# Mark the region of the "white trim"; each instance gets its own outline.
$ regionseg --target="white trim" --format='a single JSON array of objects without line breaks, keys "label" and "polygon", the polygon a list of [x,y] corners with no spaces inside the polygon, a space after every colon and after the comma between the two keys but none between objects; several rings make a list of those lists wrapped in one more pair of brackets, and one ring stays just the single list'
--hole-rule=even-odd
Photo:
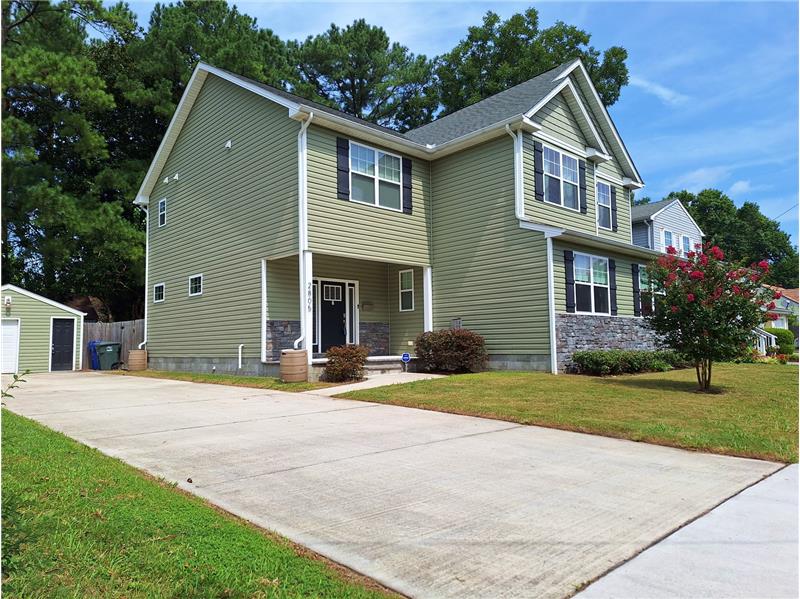
[{"label": "white trim", "polygon": [[523,132],[519,131],[516,133],[512,132],[510,125],[505,125],[506,132],[512,137],[514,145],[514,171],[515,213],[516,218],[521,219],[525,219],[524,192],[524,171],[523,148]]},{"label": "white trim", "polygon": [[554,271],[553,248],[552,237],[546,236],[547,279],[548,307],[549,329],[550,359],[551,374],[558,375],[558,369],[556,331],[555,310],[554,287]]},{"label": "white trim", "polygon": [[150,300],[149,271],[149,234],[150,224],[149,209],[143,205],[137,205],[145,213],[146,229],[145,265],[144,306],[144,328],[143,341],[136,347],[140,350],[146,345],[148,337],[147,334],[148,314],[149,310],[148,308]]},{"label": "white trim", "polygon": [[[349,198],[348,199],[351,203],[376,207],[397,212],[403,212],[403,190],[402,179],[403,175],[402,156],[376,148],[361,142],[348,139]],[[352,164],[353,156],[353,145],[355,145],[370,150],[374,153],[374,174],[370,175],[360,172],[354,171]],[[373,204],[353,199],[353,174],[367,178],[372,178],[374,183],[374,200]],[[400,161],[400,180],[396,182],[383,178],[379,174],[379,153],[396,158]],[[380,181],[398,186],[400,202],[399,208],[381,205],[379,193]]]},{"label": "white trim", "polygon": [[[556,148],[543,144],[542,148],[543,188],[543,201],[545,205],[556,206],[570,210],[581,214],[580,180],[580,159],[568,153]],[[553,175],[546,171],[544,153],[545,149],[552,151],[559,155],[559,176]],[[558,179],[560,192],[559,197],[561,202],[557,204],[548,201],[546,191],[547,187],[546,182],[547,177]],[[576,168],[577,182],[568,181],[564,177],[564,155],[576,161]],[[573,208],[564,204],[564,185],[575,185],[576,193],[577,207]]]},{"label": "white trim", "polygon": [[424,312],[423,323],[424,321],[424,331],[427,332],[433,331],[433,312],[432,289],[432,267],[423,267],[423,290]]},{"label": "white trim", "polygon": [[620,179],[609,174],[605,173],[601,171],[595,166],[594,173],[596,178],[600,178],[605,180],[611,183],[613,183],[619,186],[623,186],[623,181]]},{"label": "white trim", "polygon": [[[399,312],[411,312],[415,311],[415,292],[414,269],[398,270],[398,304]],[[412,300],[410,309],[403,309],[402,304],[402,297],[403,293],[408,293],[410,290]],[[402,275],[405,273],[411,273],[411,288],[404,290],[402,286]]]},{"label": "white trim", "polygon": [[267,260],[262,258],[260,262],[261,270],[261,299],[260,303],[261,313],[261,321],[260,325],[261,333],[260,359],[262,363],[266,363],[267,359],[266,352],[267,330],[267,312],[268,308],[267,301]]},{"label": "white trim", "polygon": [[2,374],[13,374],[19,372],[19,357],[20,351],[21,329],[21,317],[1,317],[0,321],[17,321],[16,357],[15,358],[14,370],[7,372],[3,371]]},{"label": "white trim", "polygon": [[[50,315],[50,322],[49,341],[48,350],[48,372],[52,372],[53,335],[53,321],[56,319],[73,320],[73,332],[72,355],[72,371],[76,371],[76,346],[78,342],[78,327],[79,325],[78,316],[60,316]],[[82,328],[83,317],[80,315],[80,323]]]},{"label": "white trim", "polygon": [[[188,278],[188,297],[194,297],[203,295],[204,287],[204,281],[202,272],[197,274],[191,275]],[[200,277],[200,292],[192,293],[192,279]]]},{"label": "white trim", "polygon": [[636,168],[606,108],[599,96],[595,87],[585,67],[578,58],[573,63],[562,71],[553,81],[564,78],[577,68],[583,77],[585,83],[590,90],[595,101],[595,106],[599,111],[605,121],[608,128],[611,132],[623,155],[636,179],[637,183],[643,184],[643,181]]},{"label": "white trim", "polygon": [[[166,297],[166,288],[164,282],[160,282],[153,285],[152,290],[153,288],[152,299],[152,303],[161,303],[165,301]],[[162,294],[162,299],[158,300],[157,301],[155,291],[157,287],[163,287]]]},{"label": "white trim", "polygon": [[[608,257],[591,254],[584,252],[573,251],[573,285],[577,287],[577,285],[587,285],[590,287],[591,311],[582,311],[577,309],[577,289],[575,289],[575,313],[579,314],[611,316],[611,304],[610,289],[611,277],[609,259]],[[590,262],[590,283],[577,281],[575,274],[576,267],[574,258],[580,255],[589,258]],[[606,288],[608,299],[608,312],[599,312],[595,310],[594,287]],[[594,282],[594,259],[603,260],[606,264],[606,273],[608,280],[605,285]]]},{"label": "white trim", "polygon": [[549,145],[553,146],[560,151],[571,153],[582,158],[587,159],[588,157],[585,151],[577,146],[571,144],[541,131],[538,131],[532,134],[533,138],[541,141]]},{"label": "white trim", "polygon": [[[674,237],[679,236],[673,231],[666,229],[662,229],[662,247],[661,252],[666,253],[668,247],[672,247],[678,249],[674,244]],[[671,242],[670,240],[669,246],[666,241],[666,234],[669,233],[671,237]]]},{"label": "white trim", "polygon": [[668,204],[651,215],[646,219],[652,221],[655,217],[677,203],[686,215],[697,229],[701,237],[705,237],[705,234],[679,199],[675,199],[675,200]]},{"label": "white trim", "polygon": [[545,225],[528,220],[519,219],[519,224],[520,228],[543,233],[546,238],[557,237],[565,233],[566,229]]},{"label": "white trim", "polygon": [[[688,253],[693,251],[692,242],[690,236],[681,234],[680,237],[681,244],[679,250],[680,254],[685,257],[689,254]],[[685,248],[685,245],[688,245],[688,249]],[[684,245],[684,239],[687,242]]]},{"label": "white trim", "polygon": [[84,316],[87,314],[80,311],[37,294],[11,284],[5,284],[0,287],[0,291],[10,290],[36,300],[61,309],[78,316]]},{"label": "white trim", "polygon": [[[358,344],[360,339],[360,286],[358,280],[342,279],[332,278],[318,275],[312,278],[312,294],[314,285],[317,289],[316,296],[316,311],[312,310],[315,319],[317,324],[317,343],[313,344],[313,337],[312,340],[312,352],[309,352],[309,357],[313,353],[314,344],[321,353],[322,342],[321,313],[322,281],[344,284],[345,315],[346,319],[345,326],[345,343],[350,344]],[[351,330],[350,313],[351,305],[348,290],[348,285],[353,285],[354,289],[354,300],[355,304],[352,308],[354,322],[352,324],[353,335],[354,339],[350,339],[350,328]]]},{"label": "white trim", "polygon": [[[158,227],[160,228],[166,226],[167,222],[167,198],[165,197],[160,199],[158,203],[158,212],[157,216],[158,220]],[[161,222],[161,217],[163,214],[164,220],[163,225]],[[163,206],[163,213],[162,210],[162,204]]]}]

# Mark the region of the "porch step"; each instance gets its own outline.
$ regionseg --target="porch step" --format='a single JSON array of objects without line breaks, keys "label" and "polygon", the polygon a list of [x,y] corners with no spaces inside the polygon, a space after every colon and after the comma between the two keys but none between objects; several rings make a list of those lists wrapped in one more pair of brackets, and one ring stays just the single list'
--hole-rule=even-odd
[{"label": "porch step", "polygon": [[[365,373],[367,377],[382,374],[392,374],[404,372],[404,366],[400,356],[374,356],[368,358],[365,368]],[[314,357],[311,369],[311,376],[313,380],[318,380],[324,370],[326,359]],[[405,370],[409,372],[416,372],[415,360],[413,357],[411,363],[408,364]]]}]

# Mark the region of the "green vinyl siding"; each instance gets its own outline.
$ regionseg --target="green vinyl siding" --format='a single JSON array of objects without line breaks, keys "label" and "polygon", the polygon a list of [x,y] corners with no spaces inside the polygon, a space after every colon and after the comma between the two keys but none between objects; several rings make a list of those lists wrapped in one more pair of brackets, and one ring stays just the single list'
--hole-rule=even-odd
[{"label": "green vinyl siding", "polygon": [[534,118],[541,124],[544,132],[571,145],[576,146],[581,149],[585,148],[587,144],[585,137],[563,93],[557,95],[535,114]]},{"label": "green vinyl siding", "polygon": [[430,264],[428,220],[427,214],[430,178],[429,165],[426,161],[413,159],[412,172],[412,215],[379,207],[342,200],[337,197],[337,163],[336,140],[338,133],[312,124],[308,130],[308,227],[309,247],[314,252],[343,255],[362,259],[422,265]]},{"label": "green vinyl siding", "polygon": [[546,261],[546,244],[542,234],[521,229],[514,211],[513,142],[505,136],[438,160],[432,164],[433,186],[433,298],[434,328],[448,328],[453,318],[461,318],[464,327],[485,336],[490,354],[549,354],[549,342]]},{"label": "green vinyl siding", "polygon": [[81,369],[80,359],[82,339],[82,317],[27,295],[21,294],[12,289],[6,289],[1,292],[2,297],[9,296],[13,299],[11,307],[2,307],[2,321],[19,319],[20,326],[19,330],[18,371],[47,372],[49,368],[51,349],[51,318],[75,319],[74,369]]},{"label": "green vinyl siding", "polygon": [[567,250],[601,257],[614,259],[616,266],[617,300],[618,310],[618,316],[634,316],[633,299],[632,264],[639,261],[596,248],[589,248],[573,244],[566,244],[559,242],[554,242],[553,256],[554,270],[554,291],[556,312],[566,312],[566,286],[564,256],[564,251]]},{"label": "green vinyl siding", "polygon": [[296,255],[280,259],[267,261],[267,320],[299,320],[299,278],[298,257]]},{"label": "green vinyl siding", "polygon": [[[297,135],[299,124],[288,117],[287,109],[210,74],[201,90],[150,197],[150,227],[147,347],[152,357],[236,357],[238,344],[244,344],[244,358],[260,357],[261,285],[261,259],[297,250]],[[189,275],[204,274],[202,296],[188,297]],[[165,302],[152,303],[152,286],[158,283],[165,283]],[[167,225],[158,228],[158,201],[167,199]],[[232,148],[224,148],[230,139]]]},{"label": "green vinyl siding", "polygon": [[345,280],[358,281],[360,304],[372,304],[368,310],[360,309],[359,314],[360,322],[376,322],[389,323],[389,314],[387,292],[387,267],[386,263],[352,259],[336,256],[315,254],[313,258],[313,271],[315,279],[323,280],[327,278]]},{"label": "green vinyl siding", "polygon": [[414,299],[414,311],[400,311],[399,280],[399,272],[413,267],[394,265],[388,266],[388,291],[390,322],[390,353],[394,355],[400,355],[405,352],[414,353],[414,347],[413,343],[416,338],[424,329],[424,313],[423,268],[419,267],[413,268]]}]

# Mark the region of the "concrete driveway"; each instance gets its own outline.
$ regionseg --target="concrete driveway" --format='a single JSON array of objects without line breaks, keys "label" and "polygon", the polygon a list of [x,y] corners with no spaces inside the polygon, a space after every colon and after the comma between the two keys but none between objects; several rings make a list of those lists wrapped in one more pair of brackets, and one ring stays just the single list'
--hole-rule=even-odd
[{"label": "concrete driveway", "polygon": [[703,512],[779,468],[777,464],[705,454],[505,422],[316,396],[90,373],[33,375],[7,407],[156,475],[178,482],[180,486],[260,525],[276,531],[405,594],[420,597],[565,597]]}]

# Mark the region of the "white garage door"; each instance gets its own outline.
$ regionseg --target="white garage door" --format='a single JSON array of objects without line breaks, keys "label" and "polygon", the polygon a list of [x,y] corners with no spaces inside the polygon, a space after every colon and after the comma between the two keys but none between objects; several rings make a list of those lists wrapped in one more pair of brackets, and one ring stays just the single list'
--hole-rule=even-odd
[{"label": "white garage door", "polygon": [[12,373],[16,372],[18,367],[19,320],[2,320],[2,373]]}]

